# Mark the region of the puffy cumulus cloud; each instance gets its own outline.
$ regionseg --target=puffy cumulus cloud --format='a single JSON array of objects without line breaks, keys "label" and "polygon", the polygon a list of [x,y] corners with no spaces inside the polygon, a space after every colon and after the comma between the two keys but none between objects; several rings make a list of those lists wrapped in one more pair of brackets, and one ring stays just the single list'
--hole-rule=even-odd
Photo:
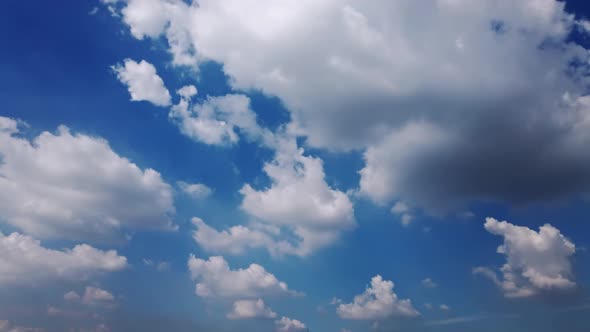
[{"label": "puffy cumulus cloud", "polygon": [[65,127],[61,126],[56,133],[43,132],[31,141],[20,137],[15,120],[0,117],[0,220],[37,238],[62,238],[74,240],[83,239],[98,241],[121,237],[121,229],[175,230],[170,218],[174,210],[171,187],[161,179],[161,175],[152,169],[143,170],[127,159],[116,154],[105,140],[80,134],[73,134]]},{"label": "puffy cumulus cloud", "polygon": [[213,190],[207,186],[203,184],[197,183],[189,183],[182,181],[178,181],[177,184],[180,189],[186,194],[196,199],[201,199],[205,198],[209,196],[213,193]]},{"label": "puffy cumulus cloud", "polygon": [[34,328],[18,326],[13,324],[11,324],[11,322],[7,320],[0,320],[0,332],[43,332],[46,330],[39,328]]},{"label": "puffy cumulus cloud", "polygon": [[102,289],[90,286],[85,288],[85,293],[81,296],[77,293],[73,291],[64,294],[64,300],[71,302],[79,302],[89,306],[100,307],[111,307],[115,305],[115,298],[112,293]]},{"label": "puffy cumulus cloud", "polygon": [[177,91],[181,98],[179,102],[171,108],[169,115],[170,120],[175,123],[183,134],[195,140],[206,144],[217,145],[229,145],[237,143],[239,139],[238,131],[250,139],[260,139],[270,134],[257,125],[256,114],[250,109],[250,100],[247,96],[240,94],[230,94],[214,97],[209,96],[201,102],[193,103],[191,98],[198,92],[194,86],[186,86]]},{"label": "puffy cumulus cloud", "polygon": [[361,294],[354,297],[353,303],[342,303],[337,308],[337,313],[342,319],[365,320],[375,320],[387,318],[394,316],[399,316],[414,317],[420,314],[412,305],[411,300],[405,299],[400,300],[393,290],[394,285],[392,281],[383,280],[382,276],[378,275],[371,279],[371,285]]},{"label": "puffy cumulus cloud", "polygon": [[196,227],[192,238],[207,251],[239,255],[249,249],[264,248],[273,256],[288,255],[306,256],[318,249],[331,244],[337,240],[341,232],[356,227],[352,202],[345,193],[330,187],[326,182],[321,159],[304,155],[303,149],[298,149],[295,140],[285,133],[268,136],[268,146],[275,149],[275,158],[264,166],[264,171],[271,180],[271,187],[257,191],[247,183],[240,191],[243,196],[241,208],[261,222],[248,226],[238,225],[219,231],[211,227],[199,218],[193,218],[193,223]]},{"label": "puffy cumulus cloud", "polygon": [[233,303],[233,310],[229,313],[227,315],[228,318],[233,320],[242,319],[252,319],[256,318],[269,319],[273,319],[278,315],[268,307],[267,307],[262,299],[258,299],[256,300],[238,300]]},{"label": "puffy cumulus cloud", "polygon": [[257,264],[251,264],[248,268],[244,269],[231,270],[227,262],[223,257],[217,256],[211,257],[207,260],[200,259],[191,255],[188,262],[188,266],[192,279],[197,281],[196,288],[196,294],[201,297],[212,298],[251,299],[269,295],[297,295],[297,293],[289,289],[286,283],[278,280],[274,275],[268,272],[261,266]]},{"label": "puffy cumulus cloud", "polygon": [[58,280],[84,280],[99,274],[123,270],[127,265],[127,258],[118,255],[116,251],[102,251],[85,244],[78,245],[71,249],[67,249],[62,251],[45,248],[37,241],[28,236],[15,233],[6,236],[0,232],[0,285],[35,285]]},{"label": "puffy cumulus cloud", "polygon": [[[183,0],[127,0],[122,6],[121,17],[136,38],[167,38],[175,64],[186,64],[213,60],[221,63],[234,88],[240,90],[257,89],[280,98],[290,111],[294,129],[313,146],[334,149],[365,149],[366,165],[361,174],[361,192],[378,202],[401,198],[412,206],[425,207],[436,213],[472,199],[491,199],[519,203],[556,199],[590,189],[590,157],[584,151],[590,140],[587,134],[589,109],[582,101],[588,81],[588,52],[568,39],[569,32],[578,28],[584,33],[587,21],[576,22],[565,10],[564,2],[553,0],[527,0],[507,2],[491,0],[374,1],[370,2],[295,0],[281,1]],[[563,100],[567,92],[570,102]]]},{"label": "puffy cumulus cloud", "polygon": [[326,183],[322,160],[311,156],[304,155],[303,149],[297,148],[295,140],[287,137],[276,136],[275,153],[275,158],[264,166],[264,171],[272,181],[271,187],[261,190],[256,190],[247,183],[240,191],[243,196],[242,209],[251,215],[267,223],[287,228],[293,231],[298,239],[296,246],[296,254],[304,256],[319,248],[326,246],[337,240],[341,231],[355,227],[355,220],[352,202],[345,193],[332,188]]},{"label": "puffy cumulus cloud", "polygon": [[298,320],[294,319],[292,319],[283,316],[281,319],[275,321],[276,328],[275,332],[300,332],[307,331],[305,324],[304,324]]},{"label": "puffy cumulus cloud", "polygon": [[163,81],[156,71],[155,67],[149,62],[142,60],[139,63],[131,59],[125,59],[122,65],[119,64],[112,67],[121,83],[126,85],[131,96],[131,101],[147,101],[159,106],[169,106],[171,103],[171,97],[169,92],[165,86]]},{"label": "puffy cumulus cloud", "polygon": [[506,262],[500,270],[503,278],[499,278],[494,270],[484,267],[477,267],[472,271],[476,274],[481,274],[489,278],[502,289],[506,297],[522,297],[531,296],[543,291],[569,290],[576,286],[573,275],[570,258],[575,252],[575,245],[561,234],[559,230],[549,224],[541,226],[538,232],[523,226],[514,225],[506,221],[499,221],[493,218],[487,218],[484,226],[487,232],[504,237],[504,243],[497,248],[497,252],[506,256]]}]

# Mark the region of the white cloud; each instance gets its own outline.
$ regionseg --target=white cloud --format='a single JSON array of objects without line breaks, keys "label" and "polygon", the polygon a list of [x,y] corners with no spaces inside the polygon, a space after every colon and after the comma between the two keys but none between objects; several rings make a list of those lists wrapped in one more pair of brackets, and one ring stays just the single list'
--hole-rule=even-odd
[{"label": "white cloud", "polygon": [[392,214],[401,216],[401,222],[403,226],[407,226],[414,220],[414,216],[408,212],[410,209],[407,204],[401,201],[397,201],[391,209],[390,211]]},{"label": "white cloud", "polygon": [[125,59],[122,66],[120,63],[112,67],[121,83],[126,85],[131,96],[131,101],[147,101],[159,106],[167,106],[171,105],[171,97],[169,92],[165,86],[162,78],[158,75],[154,66],[145,60],[141,60],[139,63],[131,59]]},{"label": "white cloud", "polygon": [[204,184],[196,183],[193,184],[182,181],[178,181],[177,184],[180,189],[185,193],[190,196],[196,199],[201,199],[205,198],[209,196],[213,193],[213,190]]},{"label": "white cloud", "polygon": [[85,244],[75,246],[73,249],[55,250],[42,247],[40,242],[35,240],[30,237],[16,233],[6,236],[0,233],[0,285],[35,285],[56,280],[85,280],[93,276],[108,272],[123,270],[127,265],[126,258],[118,255],[116,251],[102,251]]},{"label": "white cloud", "polygon": [[184,99],[189,99],[198,94],[198,92],[197,88],[193,85],[186,85],[188,86],[183,86],[183,87],[177,90],[177,94],[183,98]]},{"label": "white cloud", "polygon": [[191,222],[197,227],[193,234],[193,239],[205,250],[209,252],[237,255],[243,254],[249,249],[264,248],[268,250],[271,255],[275,256],[287,253],[293,253],[297,251],[291,244],[285,241],[275,240],[270,232],[266,229],[260,227],[257,229],[250,228],[240,225],[230,227],[228,230],[218,231],[207,225],[202,219],[194,217]]},{"label": "white cloud", "polygon": [[257,264],[251,264],[248,268],[244,269],[231,270],[227,262],[223,257],[217,256],[211,257],[207,260],[199,259],[192,255],[187,263],[193,280],[197,281],[196,288],[196,294],[201,297],[215,298],[246,299],[255,299],[263,296],[272,295],[296,295],[297,293],[290,290],[286,283],[280,281],[272,274],[268,272],[261,266]]},{"label": "white cloud", "polygon": [[439,306],[440,310],[447,311],[451,310],[450,309],[450,307],[449,306],[445,304],[442,304]]},{"label": "white cloud", "polygon": [[250,100],[247,96],[239,94],[231,94],[215,97],[207,97],[204,101],[193,104],[191,99],[197,92],[195,86],[186,86],[177,91],[181,98],[180,102],[172,107],[169,114],[171,121],[176,123],[182,133],[195,140],[206,144],[217,145],[229,145],[237,143],[239,139],[238,130],[249,139],[259,139],[268,133],[258,126],[255,113],[250,108]]},{"label": "white cloud", "polygon": [[75,302],[80,300],[81,298],[79,294],[74,291],[70,291],[65,294],[64,295],[64,300],[71,302]]},{"label": "white cloud", "polygon": [[11,322],[7,320],[0,320],[0,332],[42,332],[46,330],[39,328],[34,328],[18,326],[11,324]]},{"label": "white cloud", "polygon": [[143,170],[127,159],[116,154],[105,140],[80,134],[73,134],[62,125],[55,134],[44,132],[31,141],[20,137],[15,120],[1,117],[0,142],[0,220],[38,238],[63,238],[73,240],[109,240],[115,237],[122,237],[121,230],[130,229],[175,230],[170,217],[174,210],[171,187],[161,178],[159,173],[151,169]]},{"label": "white cloud", "polygon": [[399,201],[394,204],[394,205],[391,209],[391,213],[394,214],[401,214],[405,213],[409,211],[409,209],[408,205],[403,202]]},{"label": "white cloud", "polygon": [[419,312],[413,307],[411,301],[407,299],[398,299],[398,297],[393,291],[394,285],[392,281],[383,280],[381,276],[377,275],[371,279],[371,285],[362,294],[355,296],[353,302],[340,304],[337,308],[337,312],[340,317],[344,319],[365,320],[376,320],[388,318],[394,316],[402,316],[411,317],[418,316]]},{"label": "white cloud", "polygon": [[233,320],[242,319],[252,319],[256,318],[273,319],[278,315],[268,307],[267,307],[262,299],[258,299],[256,300],[238,300],[233,303],[233,309],[227,316],[228,318]]},{"label": "white cloud", "polygon": [[64,299],[69,302],[78,302],[91,307],[97,307],[112,308],[116,305],[115,302],[115,298],[112,293],[102,289],[91,286],[86,287],[83,295],[81,296],[77,293],[73,291],[70,291],[64,294]]},{"label": "white cloud", "polygon": [[95,287],[86,287],[84,295],[82,298],[83,303],[90,305],[111,305],[114,301],[114,296],[109,292],[105,290]]},{"label": "white cloud", "polygon": [[149,259],[145,259],[145,258],[141,261],[143,261],[144,265],[155,268],[156,270],[161,272],[169,270],[171,266],[171,263],[166,261],[156,261]]},{"label": "white cloud", "polygon": [[[568,33],[577,26],[586,27],[586,21],[575,22],[573,16],[565,12],[565,3],[552,0],[523,0],[506,3],[493,0],[471,1],[460,0],[412,1],[313,1],[205,0],[197,1],[165,0],[128,0],[121,14],[135,38],[167,38],[174,64],[193,64],[212,60],[221,63],[234,89],[243,91],[256,90],[279,97],[291,114],[293,128],[313,146],[334,149],[366,149],[366,165],[361,176],[361,192],[377,201],[386,202],[401,198],[413,207],[425,207],[436,212],[469,199],[491,199],[519,202],[555,199],[581,191],[590,191],[590,157],[583,153],[590,140],[577,129],[586,112],[560,102],[567,91],[576,99],[586,93],[588,53],[568,39]],[[393,138],[418,123],[422,127],[436,128],[437,135],[428,135],[428,128],[406,149]],[[525,182],[516,189],[514,183]]]},{"label": "white cloud", "polygon": [[283,316],[281,319],[275,321],[276,328],[275,332],[300,332],[307,331],[305,324],[304,324],[298,320],[294,319],[292,319]]},{"label": "white cloud", "polygon": [[578,26],[582,31],[586,33],[590,33],[590,21],[586,20],[581,20],[577,22]]},{"label": "white cloud", "polygon": [[535,295],[542,291],[561,290],[571,289],[576,286],[573,275],[570,258],[575,252],[575,245],[561,234],[559,230],[549,224],[541,226],[538,232],[523,226],[514,225],[505,221],[499,221],[493,218],[486,218],[485,229],[492,234],[504,237],[504,243],[497,248],[498,253],[506,256],[506,262],[500,270],[502,274],[502,280],[498,277],[495,271],[485,267],[477,267],[472,271],[476,274],[481,274],[489,278],[502,289],[506,297],[523,297]]},{"label": "white cloud", "polygon": [[438,285],[430,278],[426,278],[421,281],[423,287],[430,288],[436,288]]},{"label": "white cloud", "polygon": [[322,160],[311,156],[305,156],[303,149],[297,148],[295,140],[290,138],[277,136],[276,151],[274,160],[264,165],[264,172],[270,177],[272,184],[268,189],[257,190],[246,184],[240,191],[244,198],[242,202],[242,208],[251,215],[267,223],[291,229],[299,239],[296,254],[303,256],[308,254],[317,249],[330,244],[337,240],[341,231],[355,227],[355,221],[352,202],[344,192],[332,188],[326,183]]},{"label": "white cloud", "polygon": [[[186,6],[179,1],[141,0],[128,0],[126,7],[122,9],[122,14],[124,22],[131,27],[131,34],[138,39],[143,39],[146,37],[156,38],[165,32],[170,52],[173,58],[174,65],[190,66],[195,69],[198,59],[198,54],[194,53],[194,48],[191,44],[190,35],[186,29],[190,24],[189,17],[186,11]],[[175,21],[169,22],[170,17],[175,17]],[[116,13],[112,6],[107,7]]]},{"label": "white cloud", "polygon": [[407,214],[403,214],[401,220],[402,225],[404,226],[408,226],[414,219],[415,218],[411,215]]},{"label": "white cloud", "polygon": [[146,36],[151,37],[157,37],[168,23],[165,15],[166,11],[166,1],[152,0],[131,0],[123,10],[123,16],[125,21],[131,28],[131,32],[137,39],[142,39]]}]

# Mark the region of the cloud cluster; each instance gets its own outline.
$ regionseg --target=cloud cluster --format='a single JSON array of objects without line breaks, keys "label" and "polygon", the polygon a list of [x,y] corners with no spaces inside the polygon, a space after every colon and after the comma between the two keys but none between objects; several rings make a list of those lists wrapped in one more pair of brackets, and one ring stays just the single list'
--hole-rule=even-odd
[{"label": "cloud cluster", "polygon": [[174,211],[171,188],[161,177],[159,173],[152,169],[143,170],[127,159],[116,154],[105,140],[80,134],[72,134],[67,127],[61,126],[56,133],[43,132],[31,141],[20,137],[17,120],[0,117],[0,220],[28,234],[40,238],[54,238],[76,240],[106,241],[122,237],[122,230],[131,229],[174,230],[170,216]]},{"label": "cloud cluster", "polygon": [[240,191],[244,198],[240,207],[251,215],[269,224],[290,228],[300,240],[296,248],[296,254],[304,256],[337,240],[340,232],[354,228],[356,224],[352,203],[346,193],[332,188],[326,183],[322,159],[304,155],[303,149],[298,148],[294,139],[278,137],[275,155],[273,160],[265,165],[263,170],[272,182],[271,187],[258,191],[247,183]]},{"label": "cloud cluster", "polygon": [[251,248],[265,248],[272,255],[291,255],[306,256],[319,249],[335,242],[343,231],[352,229],[356,226],[353,205],[347,194],[330,186],[326,181],[322,160],[305,154],[303,148],[298,148],[295,138],[286,133],[282,132],[277,134],[268,134],[265,143],[276,151],[273,160],[265,164],[263,170],[271,181],[270,186],[259,190],[246,183],[239,192],[243,195],[241,208],[259,222],[253,226],[233,226],[226,230],[219,231],[211,227],[199,218],[194,218],[193,223],[197,228],[193,235],[194,239],[206,250],[219,253],[240,254]]},{"label": "cloud cluster", "polygon": [[254,299],[263,296],[296,295],[297,293],[289,289],[286,283],[278,280],[274,275],[268,272],[261,266],[257,264],[251,264],[248,268],[244,269],[231,270],[227,262],[223,257],[219,256],[210,257],[207,261],[191,255],[188,262],[189,270],[193,279],[197,281],[196,288],[196,294],[201,297],[226,298],[234,299],[245,298]]},{"label": "cloud cluster", "polygon": [[0,233],[0,285],[6,286],[11,285],[19,285],[28,286],[41,284],[51,281],[67,281],[84,280],[103,273],[123,270],[127,265],[127,258],[118,255],[116,251],[102,251],[85,244],[75,246],[73,249],[59,250],[54,250],[43,247],[40,242],[28,236],[15,233],[6,236]]},{"label": "cloud cluster", "polygon": [[[356,224],[352,203],[346,193],[332,188],[326,183],[325,176],[321,159],[304,155],[303,149],[298,149],[294,140],[283,137],[275,136],[275,145],[276,151],[274,159],[264,166],[264,171],[272,181],[270,187],[258,191],[248,184],[244,185],[240,192],[243,196],[242,209],[261,222],[252,226],[233,226],[226,230],[219,231],[211,227],[199,218],[193,218],[193,224],[197,227],[192,236],[197,243],[207,251],[220,253],[243,254],[247,249],[264,248],[273,256],[286,255],[306,256],[318,249],[331,244],[337,240],[341,232],[354,228]],[[289,240],[285,240],[284,233],[293,233]]]},{"label": "cloud cluster", "polygon": [[342,319],[365,320],[376,320],[388,318],[396,315],[399,316],[414,317],[420,314],[413,306],[410,299],[398,299],[398,295],[393,292],[394,285],[392,281],[384,280],[379,274],[371,279],[370,287],[366,288],[365,292],[355,297],[352,303],[342,303],[337,306],[337,313]]},{"label": "cloud cluster", "polygon": [[283,316],[281,319],[275,321],[276,328],[276,332],[300,332],[307,331],[305,324],[295,319],[291,319]]},{"label": "cloud cluster", "polygon": [[[221,299],[233,301],[232,310],[225,315],[230,320],[253,319],[275,319],[278,314],[265,304],[263,297],[272,296],[298,296],[302,294],[289,289],[286,283],[278,280],[274,275],[268,272],[261,266],[257,264],[252,264],[246,269],[231,270],[227,262],[223,257],[218,256],[210,257],[207,261],[191,255],[188,264],[192,279],[197,281],[196,288],[197,296],[215,301]],[[296,320],[283,317],[275,321],[278,331],[292,332],[304,330],[305,325]]]},{"label": "cloud cluster", "polygon": [[195,86],[186,86],[177,91],[181,98],[180,102],[172,107],[169,113],[170,120],[175,123],[183,134],[197,141],[213,145],[232,145],[239,141],[238,131],[250,139],[259,139],[266,133],[257,123],[255,114],[250,107],[250,100],[247,96],[240,94],[230,94],[213,97],[209,96],[201,102],[193,103],[192,99],[197,93]]},{"label": "cloud cluster", "polygon": [[583,151],[590,141],[588,130],[590,109],[586,101],[585,88],[588,82],[588,52],[567,38],[571,31],[587,25],[566,12],[564,2],[552,0],[526,0],[510,2],[453,0],[356,2],[352,1],[237,1],[123,0],[121,16],[136,38],[166,38],[175,64],[192,65],[211,60],[221,63],[234,88],[240,90],[257,89],[280,98],[291,114],[293,129],[311,145],[335,150],[364,149],[366,164],[361,173],[360,192],[379,203],[401,198],[408,204],[439,214],[472,199],[498,200],[516,204],[557,199],[590,190],[590,158]]},{"label": "cloud cluster", "polygon": [[[264,171],[272,181],[271,187],[263,190],[257,190],[247,184],[239,191],[244,197],[241,207],[249,214],[266,223],[281,226],[292,232],[297,243],[292,243],[273,239],[271,235],[258,230],[252,230],[244,226],[238,226],[220,233],[206,227],[204,223],[197,224],[196,239],[207,248],[234,253],[242,253],[246,247],[266,247],[271,254],[291,254],[304,256],[337,240],[341,231],[351,229],[355,224],[352,202],[345,193],[332,188],[327,184],[321,159],[304,155],[304,149],[298,148],[295,136],[289,127],[275,134],[257,124],[256,115],[250,108],[250,99],[244,95],[232,94],[216,97],[208,97],[201,102],[193,103],[193,98],[198,92],[195,86],[188,85],[176,91],[180,97],[179,103],[171,107],[169,117],[185,135],[206,144],[217,145],[230,145],[239,142],[238,132],[251,140],[256,140],[275,151],[275,158],[264,166]],[[210,189],[200,184],[179,183],[181,190],[194,197],[202,197],[210,194]],[[141,88],[144,83],[138,81],[120,80],[129,86],[130,91]],[[214,236],[212,239],[197,235],[205,232]],[[126,60],[126,65],[137,66],[132,60]],[[243,242],[255,237],[254,243]],[[240,240],[233,237],[240,236]]]},{"label": "cloud cluster", "polygon": [[537,232],[526,227],[514,225],[506,221],[499,221],[493,218],[487,218],[484,226],[487,232],[504,237],[504,243],[497,248],[498,253],[506,256],[506,262],[500,270],[502,277],[498,277],[495,271],[486,267],[477,267],[472,271],[476,274],[481,274],[489,278],[501,288],[506,297],[524,297],[531,296],[543,291],[554,291],[571,289],[576,286],[573,275],[570,258],[575,252],[575,245],[561,234],[559,230],[548,224],[541,226]]},{"label": "cloud cluster", "polygon": [[257,124],[256,115],[250,108],[250,99],[242,94],[229,94],[221,96],[208,96],[202,101],[194,102],[194,98],[199,92],[193,84],[185,86],[176,91],[180,98],[177,104],[172,105],[170,94],[163,81],[152,64],[144,60],[137,62],[127,58],[123,64],[112,66],[118,78],[128,89],[133,101],[146,100],[157,106],[165,107],[170,106],[169,119],[178,126],[181,133],[194,140],[207,144],[225,146],[236,144],[239,140],[238,131],[249,139],[259,139],[271,134],[264,130]]}]

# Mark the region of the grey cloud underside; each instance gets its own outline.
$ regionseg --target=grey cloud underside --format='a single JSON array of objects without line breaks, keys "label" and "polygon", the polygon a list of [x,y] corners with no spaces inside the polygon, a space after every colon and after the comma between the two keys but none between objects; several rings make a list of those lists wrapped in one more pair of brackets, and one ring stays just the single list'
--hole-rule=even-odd
[{"label": "grey cloud underside", "polygon": [[[575,194],[588,192],[590,188],[590,156],[583,152],[590,142],[586,138],[578,141],[572,127],[556,125],[546,118],[531,120],[539,115],[532,114],[522,115],[506,114],[510,110],[501,112],[455,124],[451,138],[407,147],[416,149],[397,164],[390,164],[390,169],[395,169],[395,191],[391,193],[391,197],[399,195],[411,203],[441,209],[471,200],[500,200],[519,205],[542,201],[548,201],[568,198]],[[383,155],[369,161],[387,163],[387,149],[396,142],[384,141],[375,146],[381,149]]]}]

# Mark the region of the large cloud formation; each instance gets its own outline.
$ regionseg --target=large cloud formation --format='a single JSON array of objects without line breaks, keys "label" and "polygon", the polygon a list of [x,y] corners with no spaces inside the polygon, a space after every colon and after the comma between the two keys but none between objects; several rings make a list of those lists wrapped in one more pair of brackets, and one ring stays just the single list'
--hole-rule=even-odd
[{"label": "large cloud formation", "polygon": [[[181,133],[197,141],[212,145],[227,146],[237,143],[240,138],[238,132],[250,140],[255,140],[264,146],[275,151],[275,158],[264,165],[264,172],[271,178],[272,184],[269,189],[257,190],[247,184],[239,191],[244,197],[242,208],[257,219],[274,227],[282,228],[293,234],[296,244],[276,239],[270,234],[240,226],[233,227],[228,231],[217,232],[201,222],[195,224],[198,228],[194,238],[207,249],[226,250],[233,254],[244,251],[245,247],[266,247],[272,255],[285,254],[306,255],[337,240],[341,231],[354,227],[355,223],[352,202],[344,192],[331,188],[326,181],[321,159],[304,155],[304,150],[298,147],[292,127],[283,127],[275,133],[258,125],[256,115],[250,108],[250,101],[248,97],[238,94],[210,97],[195,103],[192,98],[198,93],[196,87],[189,85],[178,90],[179,102],[170,108],[169,119],[179,127]],[[148,84],[140,80],[129,82],[122,80],[132,91]],[[204,188],[180,182],[181,189],[195,192]],[[245,237],[257,239],[254,243],[245,242]],[[126,65],[137,66],[132,60],[126,60]],[[159,83],[161,79],[153,70],[153,74]],[[214,237],[205,237],[202,233],[208,233]],[[146,80],[155,81],[150,75]]]},{"label": "large cloud formation", "polygon": [[398,1],[260,1],[204,0],[188,2],[179,0],[120,0],[116,5],[134,37],[141,39],[165,37],[175,65],[193,65],[212,60],[221,63],[234,88],[241,90],[257,89],[280,98],[291,112],[292,127],[313,146],[337,150],[364,149],[366,164],[361,173],[360,192],[376,201],[385,203],[398,199],[433,212],[440,212],[473,199],[500,200],[516,204],[561,198],[590,190],[590,158],[584,151],[589,142],[590,110],[584,87],[588,84],[588,53],[569,40],[570,32],[583,24],[564,11],[564,3],[553,0],[483,1],[456,0]]},{"label": "large cloud formation", "polygon": [[491,279],[496,285],[502,289],[506,297],[525,297],[534,295],[544,291],[555,291],[571,289],[576,286],[571,265],[570,258],[575,252],[575,245],[561,234],[559,230],[549,224],[542,225],[537,232],[526,227],[514,225],[505,221],[499,221],[493,218],[487,218],[484,226],[488,232],[504,237],[504,243],[497,248],[497,252],[506,256],[506,263],[501,267],[502,279],[498,278],[496,272],[486,267],[477,267],[472,271],[476,274],[481,274]]},{"label": "large cloud formation", "polygon": [[174,211],[171,187],[163,181],[159,173],[151,169],[142,170],[136,165],[113,151],[105,140],[80,134],[73,134],[64,126],[59,127],[57,133],[43,132],[31,141],[21,137],[17,121],[0,116],[0,220],[36,238],[50,238],[99,241],[122,237],[122,230],[133,229],[171,230],[175,228],[169,215]]}]

